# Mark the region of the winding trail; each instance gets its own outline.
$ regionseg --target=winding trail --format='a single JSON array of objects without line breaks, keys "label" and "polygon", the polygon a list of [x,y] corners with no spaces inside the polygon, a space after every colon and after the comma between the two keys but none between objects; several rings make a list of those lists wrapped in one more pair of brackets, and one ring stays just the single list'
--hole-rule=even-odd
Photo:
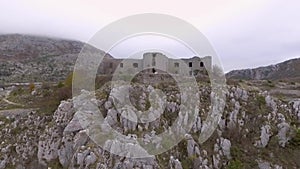
[{"label": "winding trail", "polygon": [[8,104],[11,104],[12,105],[24,107],[24,105],[22,104],[16,103],[8,100],[9,94],[10,96],[11,91],[7,91],[5,94],[4,98],[1,99]]},{"label": "winding trail", "polygon": [[0,110],[0,116],[3,116],[10,117],[18,115],[23,116],[27,116],[29,112],[30,113],[32,111],[38,110],[36,109],[9,109],[7,110]]},{"label": "winding trail", "polygon": [[2,99],[2,100],[7,103],[12,105],[21,106],[23,107],[24,105],[18,103],[12,102],[8,100],[5,98]]}]

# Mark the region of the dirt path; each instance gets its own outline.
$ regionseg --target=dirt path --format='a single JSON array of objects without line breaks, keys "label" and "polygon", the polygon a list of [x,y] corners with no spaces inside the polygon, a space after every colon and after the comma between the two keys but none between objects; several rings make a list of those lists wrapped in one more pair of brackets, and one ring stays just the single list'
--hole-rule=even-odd
[{"label": "dirt path", "polygon": [[0,116],[7,116],[5,117],[9,116],[9,117],[17,115],[25,116],[32,111],[36,110],[38,109],[10,109],[6,110],[0,110]]},{"label": "dirt path", "polygon": [[7,103],[12,105],[21,106],[23,107],[24,105],[16,103],[10,101],[5,98],[2,99],[2,100]]},{"label": "dirt path", "polygon": [[293,95],[300,96],[300,91],[298,90],[283,89],[274,89],[269,92],[271,93],[276,93],[274,94],[279,93],[289,95]]},{"label": "dirt path", "polygon": [[24,107],[24,105],[10,101],[8,100],[9,94],[10,96],[11,91],[7,91],[3,99],[2,100],[8,104],[11,104],[12,105]]}]

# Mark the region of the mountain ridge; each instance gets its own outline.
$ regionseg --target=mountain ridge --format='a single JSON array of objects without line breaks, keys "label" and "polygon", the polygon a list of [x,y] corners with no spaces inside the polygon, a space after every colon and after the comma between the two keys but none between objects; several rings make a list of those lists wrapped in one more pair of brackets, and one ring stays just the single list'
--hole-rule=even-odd
[{"label": "mountain ridge", "polygon": [[300,65],[300,58],[294,58],[275,64],[271,64],[273,65],[259,67],[251,69],[246,69],[234,70],[227,73],[226,76],[228,79],[232,79],[253,80],[299,80],[300,78],[300,68],[296,65]]}]

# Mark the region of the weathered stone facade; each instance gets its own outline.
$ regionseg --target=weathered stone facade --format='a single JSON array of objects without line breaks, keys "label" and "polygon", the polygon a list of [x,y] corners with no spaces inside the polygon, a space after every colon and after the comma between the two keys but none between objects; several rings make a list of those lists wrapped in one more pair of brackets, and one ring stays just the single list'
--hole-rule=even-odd
[{"label": "weathered stone facade", "polygon": [[143,53],[143,59],[111,59],[111,58],[103,60],[100,66],[99,70],[101,74],[112,74],[116,72],[126,74],[133,74],[144,70],[148,70],[153,73],[161,73],[166,72],[172,74],[176,74],[190,76],[195,74],[200,71],[206,70],[210,70],[212,66],[212,57],[208,56],[201,58],[196,56],[192,58],[182,59],[177,59],[169,58],[165,55],[161,53],[154,52]]}]

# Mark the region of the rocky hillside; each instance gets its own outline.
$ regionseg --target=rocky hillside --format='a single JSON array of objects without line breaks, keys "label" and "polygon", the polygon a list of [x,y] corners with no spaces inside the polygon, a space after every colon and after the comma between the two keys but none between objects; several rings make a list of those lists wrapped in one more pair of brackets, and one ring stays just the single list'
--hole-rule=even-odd
[{"label": "rocky hillside", "polygon": [[0,57],[1,61],[8,60],[14,60],[18,61],[19,60],[36,59],[41,56],[55,56],[67,54],[74,54],[79,53],[84,44],[80,42],[74,41],[70,41],[59,39],[35,36],[16,34],[11,34],[7,35],[0,35],[0,50],[1,54]]},{"label": "rocky hillside", "polygon": [[300,79],[300,66],[299,68],[300,62],[300,58],[296,58],[298,59],[293,59],[274,65],[252,69],[235,70],[228,73],[226,74],[227,78],[234,79],[256,80],[294,80],[299,81]]},{"label": "rocky hillside", "polygon": [[[84,45],[84,43],[76,41],[67,40],[43,37],[25,35],[15,34],[8,35],[0,35],[0,85],[4,83],[19,82],[41,82],[45,81],[50,82],[57,82],[66,78],[66,77],[72,70],[78,55]],[[97,52],[103,52],[95,48],[89,46],[89,50]]]},{"label": "rocky hillside", "polygon": [[76,59],[77,55],[80,51],[84,44],[79,42],[33,36],[16,34],[10,35],[0,35],[0,82],[4,83],[15,82],[36,82],[47,81],[62,80],[69,73],[72,68]]},{"label": "rocky hillside", "polygon": [[[288,103],[272,97],[267,93],[257,89],[245,90],[238,85],[234,86],[228,86],[226,106],[217,128],[212,136],[202,145],[198,139],[200,133],[207,127],[204,122],[209,110],[211,91],[209,84],[199,84],[199,95],[201,102],[199,115],[190,132],[186,134],[184,139],[171,149],[159,155],[136,159],[111,154],[107,150],[114,151],[123,149],[127,151],[140,145],[135,139],[140,137],[144,144],[155,144],[157,149],[162,149],[170,143],[163,139],[159,135],[162,131],[177,132],[169,130],[170,124],[174,124],[176,118],[178,118],[177,130],[181,130],[181,123],[186,123],[190,117],[178,112],[179,101],[173,85],[161,86],[162,90],[166,93],[167,100],[165,112],[154,121],[146,124],[139,123],[123,117],[114,105],[114,99],[110,94],[110,87],[106,85],[96,91],[97,98],[90,101],[98,107],[106,122],[113,128],[125,136],[132,143],[122,144],[107,137],[101,138],[107,141],[106,151],[87,136],[92,132],[79,123],[80,113],[74,106],[83,98],[87,98],[91,93],[83,91],[81,95],[66,101],[62,101],[53,115],[45,115],[33,111],[10,115],[1,115],[0,126],[0,135],[2,143],[0,145],[0,169],[16,168],[21,169],[49,168],[54,169],[64,168],[77,169],[86,169],[90,168],[101,169],[111,168],[118,169],[140,168],[145,169],[167,168],[176,169],[196,169],[221,168],[238,169],[242,168],[251,169],[255,168],[266,169],[272,168],[279,169],[292,169],[300,168],[299,158],[300,152],[300,131],[299,127],[300,117],[300,100],[295,100]],[[132,92],[131,102],[142,111],[150,108],[147,99],[150,91],[160,86],[148,86],[144,85],[137,87],[133,84],[129,89],[138,93]],[[90,111],[89,116],[97,115],[95,111]],[[159,98],[157,104],[162,104]],[[126,108],[122,111],[131,111]]]}]

